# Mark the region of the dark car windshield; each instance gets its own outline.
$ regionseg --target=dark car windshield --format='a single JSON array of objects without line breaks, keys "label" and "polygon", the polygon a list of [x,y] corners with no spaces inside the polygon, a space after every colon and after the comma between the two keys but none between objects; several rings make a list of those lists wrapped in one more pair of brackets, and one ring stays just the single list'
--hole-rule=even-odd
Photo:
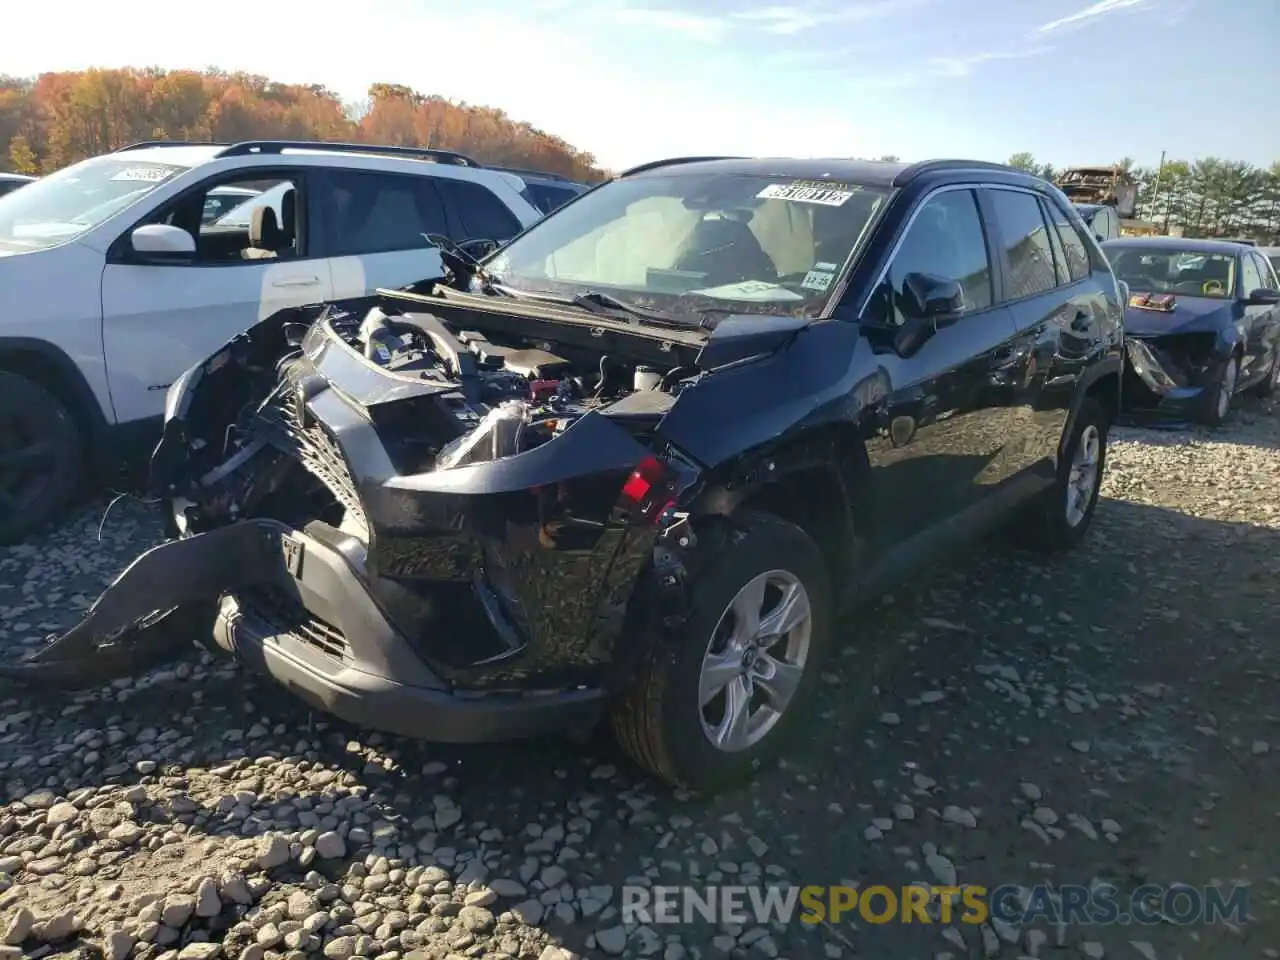
[{"label": "dark car windshield", "polygon": [[1173,248],[1126,247],[1118,249],[1103,247],[1117,279],[1127,282],[1132,292],[1165,293],[1228,299],[1234,296],[1236,271],[1236,258],[1233,254],[1209,253]]},{"label": "dark car windshield", "polygon": [[822,313],[841,268],[857,250],[888,195],[885,190],[838,182],[797,182],[788,178],[718,173],[690,174],[673,173],[621,179],[597,189],[550,215],[505,247],[485,266],[503,286],[564,297],[599,291],[631,305],[656,308],[670,314],[691,316],[706,310],[767,313],[814,317]]}]

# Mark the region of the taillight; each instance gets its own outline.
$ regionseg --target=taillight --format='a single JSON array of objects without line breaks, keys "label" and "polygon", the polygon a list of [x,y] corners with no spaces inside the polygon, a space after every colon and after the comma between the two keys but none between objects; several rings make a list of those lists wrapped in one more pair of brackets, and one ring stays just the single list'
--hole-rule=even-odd
[{"label": "taillight", "polygon": [[653,522],[675,504],[672,494],[673,478],[661,461],[651,455],[640,462],[624,483],[621,494],[622,504],[636,520]]}]

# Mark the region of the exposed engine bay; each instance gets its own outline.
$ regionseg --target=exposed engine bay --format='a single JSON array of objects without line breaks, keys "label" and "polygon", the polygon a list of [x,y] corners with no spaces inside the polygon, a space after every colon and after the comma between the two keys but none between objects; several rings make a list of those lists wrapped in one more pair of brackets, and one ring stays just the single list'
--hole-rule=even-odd
[{"label": "exposed engine bay", "polygon": [[270,516],[290,523],[317,518],[350,534],[367,537],[360,496],[331,434],[307,420],[305,401],[333,384],[315,374],[317,360],[339,361],[348,373],[337,386],[373,422],[396,475],[409,475],[451,469],[522,454],[561,435],[588,412],[596,411],[625,427],[630,435],[645,443],[683,389],[699,375],[694,367],[677,362],[665,368],[635,358],[508,332],[463,327],[432,312],[404,309],[384,298],[368,308],[343,310],[331,304],[313,325],[284,324],[273,339],[271,329],[238,339],[204,365],[198,398],[182,420],[190,462],[170,476],[200,479],[170,483],[179,532],[196,532],[245,517]]}]

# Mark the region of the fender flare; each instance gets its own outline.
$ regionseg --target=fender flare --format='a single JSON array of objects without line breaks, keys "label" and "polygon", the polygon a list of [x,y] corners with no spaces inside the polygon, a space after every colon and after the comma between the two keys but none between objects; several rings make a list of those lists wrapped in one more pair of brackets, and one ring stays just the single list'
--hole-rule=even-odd
[{"label": "fender flare", "polygon": [[[875,537],[873,488],[868,481],[871,469],[867,449],[854,423],[844,422],[817,426],[781,444],[767,444],[739,457],[731,467],[715,472],[690,505],[693,516],[718,515],[731,516],[738,508],[772,486],[778,486],[799,475],[822,473],[829,477],[839,492],[840,522],[849,551],[856,551],[857,545]],[[841,560],[849,562],[852,552]]]},{"label": "fender flare", "polygon": [[1122,398],[1119,394],[1123,387],[1124,367],[1125,363],[1124,354],[1120,353],[1105,358],[1090,365],[1081,377],[1077,387],[1068,418],[1059,446],[1058,453],[1059,461],[1064,456],[1066,444],[1074,431],[1077,418],[1085,400],[1094,386],[1107,375],[1115,375],[1118,395],[1117,413],[1122,404]]},{"label": "fender flare", "polygon": [[[60,348],[48,341],[26,337],[0,336],[0,369],[8,369],[17,374],[26,376],[56,391],[68,404],[70,411],[85,432],[86,445],[96,459],[105,452],[109,423],[85,377],[73,360]],[[7,363],[9,359],[33,354],[39,357],[42,366],[52,374],[53,383],[48,382],[50,378],[31,378],[20,365]]]}]

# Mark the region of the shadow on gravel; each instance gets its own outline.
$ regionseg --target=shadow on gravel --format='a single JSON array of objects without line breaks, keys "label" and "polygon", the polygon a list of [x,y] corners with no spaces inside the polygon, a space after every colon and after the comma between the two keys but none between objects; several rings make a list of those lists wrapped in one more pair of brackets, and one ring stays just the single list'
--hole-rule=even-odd
[{"label": "shadow on gravel", "polygon": [[[486,747],[445,747],[382,736],[310,713],[269,682],[225,670],[191,682],[174,675],[120,698],[18,697],[1,703],[0,774],[10,799],[47,785],[62,793],[108,783],[160,782],[179,790],[189,776],[234,764],[233,780],[251,778],[262,758],[294,758],[311,771],[332,771],[335,785],[367,789],[375,821],[393,825],[403,854],[433,833],[420,854],[457,844],[501,855],[507,876],[526,858],[535,825],[571,821],[596,797],[606,810],[579,846],[587,865],[566,863],[579,884],[620,884],[654,869],[676,818],[687,818],[695,835],[715,838],[744,821],[770,852],[759,857],[801,884],[871,877],[875,883],[915,879],[890,848],[931,834],[972,883],[1087,882],[1096,875],[1125,886],[1253,875],[1280,846],[1280,776],[1255,753],[1280,702],[1280,532],[1260,526],[1226,523],[1125,501],[1105,500],[1086,544],[1066,558],[1046,559],[992,543],[968,546],[900,590],[846,617],[822,678],[815,722],[778,768],[739,790],[704,800],[661,791],[632,771],[605,735],[583,745],[556,739]],[[1093,823],[1110,816],[1125,825],[1116,841],[1046,846],[1025,824],[1028,808],[1018,783],[1029,778]],[[180,817],[194,835],[254,836],[264,822],[222,802],[200,804]],[[471,835],[497,830],[477,847],[451,827],[433,827],[438,793],[460,806]],[[542,925],[574,950],[585,951],[591,923],[559,924],[552,918]],[[816,955],[815,928],[779,931],[778,943],[801,956]],[[869,839],[869,824],[904,804],[913,811],[884,842]],[[306,792],[263,792],[253,810],[286,810]],[[111,729],[125,732],[118,746],[88,752],[84,733]],[[897,950],[911,931],[876,927],[876,947]],[[951,823],[950,808],[975,811],[976,829]],[[1254,903],[1261,924],[1274,930],[1275,915]],[[303,805],[325,807],[326,790],[316,790]],[[160,764],[144,778],[135,771],[141,760]],[[1169,939],[1194,958],[1183,932]],[[692,855],[678,840],[672,858]],[[1211,844],[1197,821],[1213,823]]]}]

